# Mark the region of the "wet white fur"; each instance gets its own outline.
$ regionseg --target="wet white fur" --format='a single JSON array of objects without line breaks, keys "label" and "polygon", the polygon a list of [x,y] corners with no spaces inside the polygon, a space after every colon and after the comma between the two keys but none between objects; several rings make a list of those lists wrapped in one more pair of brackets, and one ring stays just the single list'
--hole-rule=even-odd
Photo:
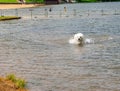
[{"label": "wet white fur", "polygon": [[[78,33],[74,35],[73,38],[70,39],[69,42],[71,44],[81,45],[86,44],[94,43],[94,41],[93,40],[88,38],[86,40],[83,34],[82,33]],[[80,38],[84,39],[81,41],[79,41],[79,37]]]},{"label": "wet white fur", "polygon": [[[82,33],[78,33],[74,35],[73,38],[72,37],[69,41],[70,44],[78,44],[76,45],[84,44],[84,35]],[[79,41],[79,38],[83,38],[83,41]]]}]

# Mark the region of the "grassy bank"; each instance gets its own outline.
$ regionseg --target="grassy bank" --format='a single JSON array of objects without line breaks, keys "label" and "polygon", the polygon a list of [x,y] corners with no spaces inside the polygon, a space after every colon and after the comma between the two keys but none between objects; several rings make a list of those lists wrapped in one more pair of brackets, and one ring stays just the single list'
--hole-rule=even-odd
[{"label": "grassy bank", "polygon": [[25,80],[18,78],[13,74],[9,74],[11,75],[7,75],[6,77],[0,77],[0,91],[28,91],[25,87],[26,83]]},{"label": "grassy bank", "polygon": [[[20,3],[18,1],[20,0],[0,0],[0,3]],[[44,0],[25,0],[26,3],[44,3]]]},{"label": "grassy bank", "polygon": [[18,3],[17,0],[0,0],[0,3]]},{"label": "grassy bank", "polygon": [[0,21],[10,20],[17,19],[21,19],[21,17],[15,16],[0,16]]}]

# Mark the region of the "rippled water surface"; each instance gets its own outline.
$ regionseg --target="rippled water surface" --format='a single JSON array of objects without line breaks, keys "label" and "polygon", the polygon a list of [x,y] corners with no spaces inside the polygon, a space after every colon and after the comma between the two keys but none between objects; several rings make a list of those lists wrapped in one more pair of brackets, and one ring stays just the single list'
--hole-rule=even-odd
[{"label": "rippled water surface", "polygon": [[[21,20],[1,21],[0,24],[0,75],[5,75],[10,73],[14,73],[18,76],[22,77],[26,79],[28,83],[28,87],[30,91],[120,91],[120,10],[120,2],[115,2],[111,3],[94,3],[86,4],[88,3],[82,4],[68,4],[48,6],[40,7],[29,9],[8,10],[4,10],[4,13],[9,15],[12,14],[17,14],[23,18]],[[84,34],[85,38],[94,40],[94,43],[86,44],[83,46],[72,45],[68,43],[69,39],[76,33],[80,32]],[[44,10],[52,7],[52,12],[48,12],[48,16],[46,16]],[[68,11],[64,12],[64,7],[66,7]]]}]

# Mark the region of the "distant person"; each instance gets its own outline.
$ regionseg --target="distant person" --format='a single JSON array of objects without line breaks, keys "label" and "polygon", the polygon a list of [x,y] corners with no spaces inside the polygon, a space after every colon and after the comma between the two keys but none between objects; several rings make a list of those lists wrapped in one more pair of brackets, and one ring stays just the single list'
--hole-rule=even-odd
[{"label": "distant person", "polygon": [[18,2],[22,4],[25,3],[25,0],[18,0]]},{"label": "distant person", "polygon": [[65,6],[64,8],[64,12],[67,12],[67,10]]},{"label": "distant person", "polygon": [[73,16],[76,16],[76,9],[74,9],[73,12]]},{"label": "distant person", "polygon": [[45,17],[48,17],[48,11],[49,10],[45,9]]},{"label": "distant person", "polygon": [[27,3],[25,2],[27,1],[23,0],[23,3]]},{"label": "distant person", "polygon": [[50,7],[49,12],[52,12],[52,9]]}]

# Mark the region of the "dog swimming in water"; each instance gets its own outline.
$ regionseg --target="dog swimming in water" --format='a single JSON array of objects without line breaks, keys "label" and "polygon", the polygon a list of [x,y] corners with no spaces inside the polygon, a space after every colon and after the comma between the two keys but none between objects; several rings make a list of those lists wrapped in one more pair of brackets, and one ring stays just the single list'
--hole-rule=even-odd
[{"label": "dog swimming in water", "polygon": [[74,35],[73,38],[70,39],[69,42],[71,44],[84,45],[85,41],[84,36],[82,33],[78,33]]},{"label": "dog swimming in water", "polygon": [[69,41],[70,44],[74,44],[82,46],[85,44],[93,44],[94,42],[94,40],[90,38],[85,38],[85,36],[81,33],[76,33],[75,35],[74,33],[73,39],[72,37]]}]

